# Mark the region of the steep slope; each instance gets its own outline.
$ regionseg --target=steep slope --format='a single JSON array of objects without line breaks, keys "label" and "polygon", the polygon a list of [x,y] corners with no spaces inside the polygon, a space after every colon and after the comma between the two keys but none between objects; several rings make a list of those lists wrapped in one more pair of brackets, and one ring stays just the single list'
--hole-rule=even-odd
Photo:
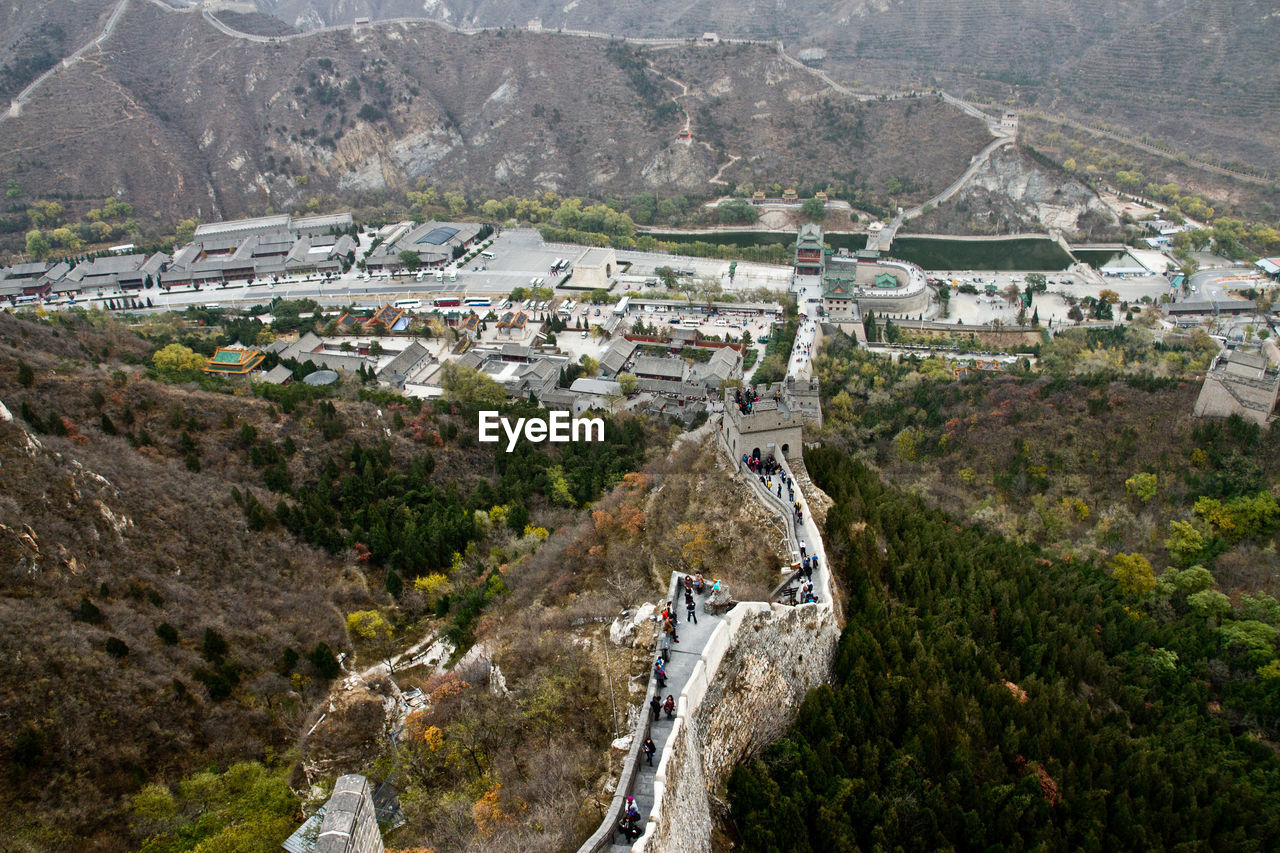
[{"label": "steep slope", "polygon": [[1039,164],[1017,151],[1006,148],[992,156],[955,197],[917,218],[909,220],[906,230],[913,233],[938,234],[1004,234],[1035,231],[1063,233],[1068,236],[1083,235],[1091,239],[1116,239],[1122,235],[1117,217],[1090,189],[1069,176]]},{"label": "steep slope", "polygon": [[[874,193],[893,175],[923,193],[962,171],[968,155],[988,138],[981,124],[932,99],[862,104],[823,94],[822,83],[763,48],[737,46],[644,52],[601,40],[522,32],[492,32],[466,37],[426,23],[345,30],[269,44],[228,37],[197,15],[132,5],[102,49],[47,82],[19,116],[0,123],[0,148],[14,153],[0,165],[0,173],[42,193],[72,199],[119,195],[143,212],[206,219],[282,207],[327,194],[346,201],[402,190],[417,181],[502,194],[553,191],[604,194],[703,192],[731,153],[742,159],[721,175],[728,180],[778,181],[827,180],[833,173]],[[694,142],[674,140],[688,113]]]},{"label": "steep slope", "polygon": [[115,3],[109,0],[33,2],[29,0],[10,0],[0,5],[0,87],[0,102],[7,101],[43,72],[74,52],[100,32]]},{"label": "steep slope", "polygon": [[[280,789],[289,774],[299,792],[353,770],[398,780],[408,822],[394,841],[403,848],[560,850],[575,846],[600,823],[594,799],[606,783],[611,741],[625,722],[625,702],[651,666],[647,651],[607,653],[598,645],[612,616],[651,597],[674,565],[704,571],[744,596],[764,595],[775,584],[779,558],[758,508],[730,506],[737,492],[715,454],[690,441],[669,458],[663,451],[673,434],[666,421],[623,414],[607,422],[604,442],[520,445],[511,453],[475,441],[475,405],[409,401],[347,380],[320,393],[303,384],[256,389],[156,370],[157,382],[138,367],[164,339],[211,344],[258,337],[256,320],[227,320],[219,332],[169,316],[147,320],[149,339],[102,313],[74,311],[43,317],[0,315],[0,718],[0,754],[8,780],[0,794],[0,840],[15,853],[278,849],[301,799],[278,789],[266,828],[235,836],[266,824],[213,794],[206,767],[244,781],[240,762],[261,761]],[[434,637],[500,670],[476,665],[440,671],[440,652],[406,656],[394,675],[402,688],[421,687],[432,699],[408,724],[423,737],[391,738],[382,695],[395,694],[376,666],[392,652]],[[476,821],[472,808],[499,796],[511,820]],[[363,634],[356,610],[396,630]],[[534,415],[525,403],[504,412]]]},{"label": "steep slope", "polygon": [[827,50],[826,67],[838,77],[888,89],[942,85],[956,92],[1066,114],[1082,120],[1103,121],[1158,136],[1184,149],[1275,170],[1280,168],[1280,153],[1274,143],[1280,129],[1271,109],[1280,93],[1280,70],[1271,58],[1280,28],[1274,5],[1266,0],[944,0],[792,0],[784,5],[772,1],[682,0],[580,0],[566,4],[542,0],[432,0],[421,5],[414,0],[258,0],[258,7],[299,26],[350,23],[357,17],[426,16],[461,26],[525,26],[536,19],[543,28],[578,28],[629,36],[698,37],[711,30],[723,36],[786,41],[789,47],[817,46]]},{"label": "steep slope", "polygon": [[[306,653],[322,642],[341,649],[346,637],[336,601],[364,601],[363,579],[344,572],[343,562],[279,533],[252,533],[230,490],[247,485],[235,468],[215,463],[232,441],[219,439],[224,415],[262,424],[266,404],[209,394],[198,395],[85,365],[104,357],[136,357],[146,348],[135,338],[88,328],[43,327],[0,316],[0,398],[13,414],[0,423],[0,467],[5,483],[0,506],[0,697],[4,718],[0,747],[10,778],[1,796],[0,838],[13,850],[127,849],[126,796],[150,779],[172,779],[198,765],[260,757],[295,738],[324,682],[304,662],[305,679],[292,682],[280,663],[286,648]],[[166,437],[174,410],[200,436],[206,471],[187,471]],[[103,434],[94,401],[114,423],[129,423],[150,441],[132,450],[125,437]],[[59,421],[65,434],[35,435],[19,412]],[[19,357],[34,369],[29,389],[14,381]],[[167,624],[174,632],[167,641],[158,630]]]}]

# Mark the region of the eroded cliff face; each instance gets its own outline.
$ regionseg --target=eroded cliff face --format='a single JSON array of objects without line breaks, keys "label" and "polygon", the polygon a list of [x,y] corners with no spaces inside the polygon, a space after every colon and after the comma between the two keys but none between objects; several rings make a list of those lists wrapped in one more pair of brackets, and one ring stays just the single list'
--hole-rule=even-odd
[{"label": "eroded cliff face", "polygon": [[1116,216],[1089,188],[1065,175],[1038,164],[1017,150],[1007,148],[994,154],[953,199],[910,223],[910,233],[967,234],[1004,234],[1024,232],[1061,232],[1066,235],[1103,236],[1119,226]]}]

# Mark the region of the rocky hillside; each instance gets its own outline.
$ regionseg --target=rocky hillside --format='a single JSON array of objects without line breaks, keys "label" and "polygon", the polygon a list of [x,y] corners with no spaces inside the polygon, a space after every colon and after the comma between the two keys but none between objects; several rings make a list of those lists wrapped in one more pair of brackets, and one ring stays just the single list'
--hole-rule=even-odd
[{"label": "rocky hillside", "polygon": [[791,0],[783,5],[770,0],[684,2],[680,0],[584,0],[569,3],[531,0],[255,0],[259,8],[301,28],[352,22],[357,17],[427,16],[461,26],[524,26],[537,19],[543,28],[580,28],[626,35],[696,37],[713,30],[723,36],[784,40],[790,48],[821,47],[826,51],[825,67],[839,78],[888,89],[941,85],[954,92],[1071,115],[1086,122],[1104,121],[1162,138],[1185,150],[1239,160],[1275,170],[1280,166],[1280,151],[1274,143],[1280,128],[1272,107],[1280,94],[1280,67],[1272,60],[1280,23],[1269,0],[859,0]]},{"label": "rocky hillside", "polygon": [[[0,510],[0,706],[5,720],[0,745],[8,781],[0,801],[0,839],[11,850],[130,850],[126,819],[127,797],[148,780],[171,781],[198,765],[261,757],[295,738],[325,682],[305,661],[293,681],[282,661],[288,648],[304,656],[321,642],[339,651],[345,643],[341,606],[369,599],[363,576],[344,572],[344,561],[277,532],[251,533],[231,489],[245,489],[247,468],[234,463],[233,427],[268,424],[266,403],[212,394],[192,394],[116,369],[120,359],[135,360],[148,351],[144,342],[117,329],[97,330],[79,323],[44,325],[0,317],[0,467],[5,482]],[[197,435],[204,471],[184,467],[171,424]]]},{"label": "rocky hillside", "polygon": [[[496,194],[552,191],[595,194],[714,192],[713,178],[764,183],[840,179],[877,193],[894,177],[917,199],[950,180],[987,138],[985,127],[933,99],[864,104],[825,94],[821,82],[764,48],[729,46],[640,52],[601,40],[513,31],[464,36],[427,23],[335,31],[269,45],[225,35],[197,15],[141,4],[129,6],[109,40],[45,84],[18,117],[0,121],[0,150],[15,152],[0,164],[0,179],[16,179],[32,195],[93,199],[113,194],[129,199],[141,214],[209,218],[285,208],[312,198],[339,204],[402,190],[418,181]],[[675,141],[688,116],[693,143]]]},{"label": "rocky hillside", "polygon": [[[646,652],[600,659],[608,621],[663,589],[671,569],[702,570],[746,598],[759,598],[776,584],[778,557],[761,508],[741,501],[716,453],[690,441],[669,457],[664,450],[676,432],[663,420],[621,415],[606,424],[606,442],[519,446],[512,454],[475,442],[476,405],[462,401],[425,405],[346,379],[320,392],[305,385],[244,387],[154,358],[154,354],[270,337],[296,326],[278,302],[276,327],[204,313],[151,317],[132,326],[98,312],[70,311],[44,317],[0,313],[0,756],[8,783],[0,789],[0,848],[17,853],[225,850],[271,853],[288,834],[310,786],[358,770],[380,780],[395,773],[408,821],[389,847],[550,851],[574,848],[598,825],[612,741],[650,664]],[[387,727],[400,720],[379,662],[419,641],[426,653],[406,656],[394,675],[401,688],[421,687],[432,699],[407,725],[422,736],[392,740]],[[210,793],[208,768],[243,795],[245,773],[274,777],[278,796],[255,791],[242,808]],[[501,667],[492,692],[488,667],[446,667],[449,652]],[[473,810],[493,800],[510,816],[488,826]]]},{"label": "rocky hillside", "polygon": [[908,231],[916,233],[959,234],[1006,234],[1032,231],[1045,232],[1060,231],[1069,236],[1082,235],[1091,239],[1116,238],[1120,225],[1115,215],[1092,190],[1058,170],[1039,164],[1021,152],[1007,148],[994,154],[955,197],[926,214],[909,222]]},{"label": "rocky hillside", "polygon": [[85,0],[81,2],[38,2],[34,0],[8,0],[0,5],[0,103],[4,103],[47,69],[53,66],[100,32],[114,4],[108,0]]}]

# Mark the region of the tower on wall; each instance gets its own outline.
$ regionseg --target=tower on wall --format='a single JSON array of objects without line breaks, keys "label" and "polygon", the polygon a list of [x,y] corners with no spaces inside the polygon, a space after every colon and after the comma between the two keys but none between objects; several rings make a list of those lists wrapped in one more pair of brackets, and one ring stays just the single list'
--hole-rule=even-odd
[{"label": "tower on wall", "polygon": [[385,853],[370,786],[366,777],[356,774],[348,774],[339,778],[335,784],[333,794],[325,805],[324,814],[314,848],[315,853]]},{"label": "tower on wall", "polygon": [[[817,380],[798,381],[790,379],[772,385],[725,390],[725,415],[722,425],[727,445],[735,458],[758,455],[763,458],[770,456],[799,459],[803,452],[803,423],[808,422],[822,423]],[[738,394],[754,396],[749,405],[738,402]]]}]

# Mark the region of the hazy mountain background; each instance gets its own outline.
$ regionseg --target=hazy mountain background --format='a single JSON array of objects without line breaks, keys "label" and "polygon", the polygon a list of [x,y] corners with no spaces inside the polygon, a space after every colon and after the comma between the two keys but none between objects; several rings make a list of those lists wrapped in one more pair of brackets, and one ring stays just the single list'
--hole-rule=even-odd
[{"label": "hazy mountain background", "polygon": [[[1275,3],[1177,0],[957,0],[701,2],[418,0],[235,3],[206,7],[231,33],[221,32],[195,8],[147,0],[18,2],[1,4],[0,95],[11,97],[44,70],[88,44],[119,8],[114,30],[38,88],[17,117],[0,118],[0,176],[33,193],[65,199],[125,196],[154,219],[227,216],[316,200],[337,205],[398,192],[420,180],[488,193],[707,194],[734,182],[792,184],[833,179],[883,201],[887,182],[907,187],[894,201],[919,201],[955,177],[986,138],[980,124],[929,100],[859,105],[778,56],[773,40],[782,40],[790,54],[821,47],[826,56],[813,61],[835,80],[871,92],[933,88],[1034,114],[1111,127],[1140,139],[1269,177],[1280,170],[1280,124],[1269,107],[1280,99],[1280,71],[1271,54],[1280,29]],[[555,35],[560,27],[636,36],[743,37],[770,44],[657,48],[641,55],[607,41]],[[350,28],[362,18],[429,18],[456,27],[505,27],[465,36],[423,23]],[[674,143],[687,113],[695,144]],[[1146,174],[1209,191],[1189,178],[1156,175],[1169,161]],[[264,39],[323,27],[337,28],[271,43]]]},{"label": "hazy mountain background", "polygon": [[1274,46],[1280,38],[1280,10],[1268,0],[834,0],[653,0],[572,0],[556,3],[545,0],[332,0],[256,0],[256,8],[301,29],[352,22],[358,17],[425,16],[459,26],[525,26],[537,20],[543,28],[577,28],[630,36],[699,36],[711,30],[721,36],[784,41],[789,50],[821,46],[827,53],[824,67],[838,79],[891,89],[927,86],[1130,128],[1138,134],[1148,133],[1182,147],[1272,169],[1280,166],[1275,140],[1280,128],[1272,108],[1280,98],[1280,65],[1274,61]]},{"label": "hazy mountain background", "polygon": [[[706,193],[722,165],[727,179],[796,183],[837,179],[875,194],[892,180],[908,200],[923,199],[947,186],[990,137],[984,125],[932,97],[865,104],[831,93],[820,80],[763,46],[685,47],[641,54],[616,42],[516,31],[461,35],[427,23],[336,30],[270,45],[225,35],[195,12],[180,13],[134,1],[100,49],[44,83],[18,117],[0,121],[0,176],[65,199],[123,196],[145,215],[216,218],[317,198],[335,202],[401,192],[418,181],[495,193]],[[688,113],[694,129],[693,144],[675,142]]]}]

